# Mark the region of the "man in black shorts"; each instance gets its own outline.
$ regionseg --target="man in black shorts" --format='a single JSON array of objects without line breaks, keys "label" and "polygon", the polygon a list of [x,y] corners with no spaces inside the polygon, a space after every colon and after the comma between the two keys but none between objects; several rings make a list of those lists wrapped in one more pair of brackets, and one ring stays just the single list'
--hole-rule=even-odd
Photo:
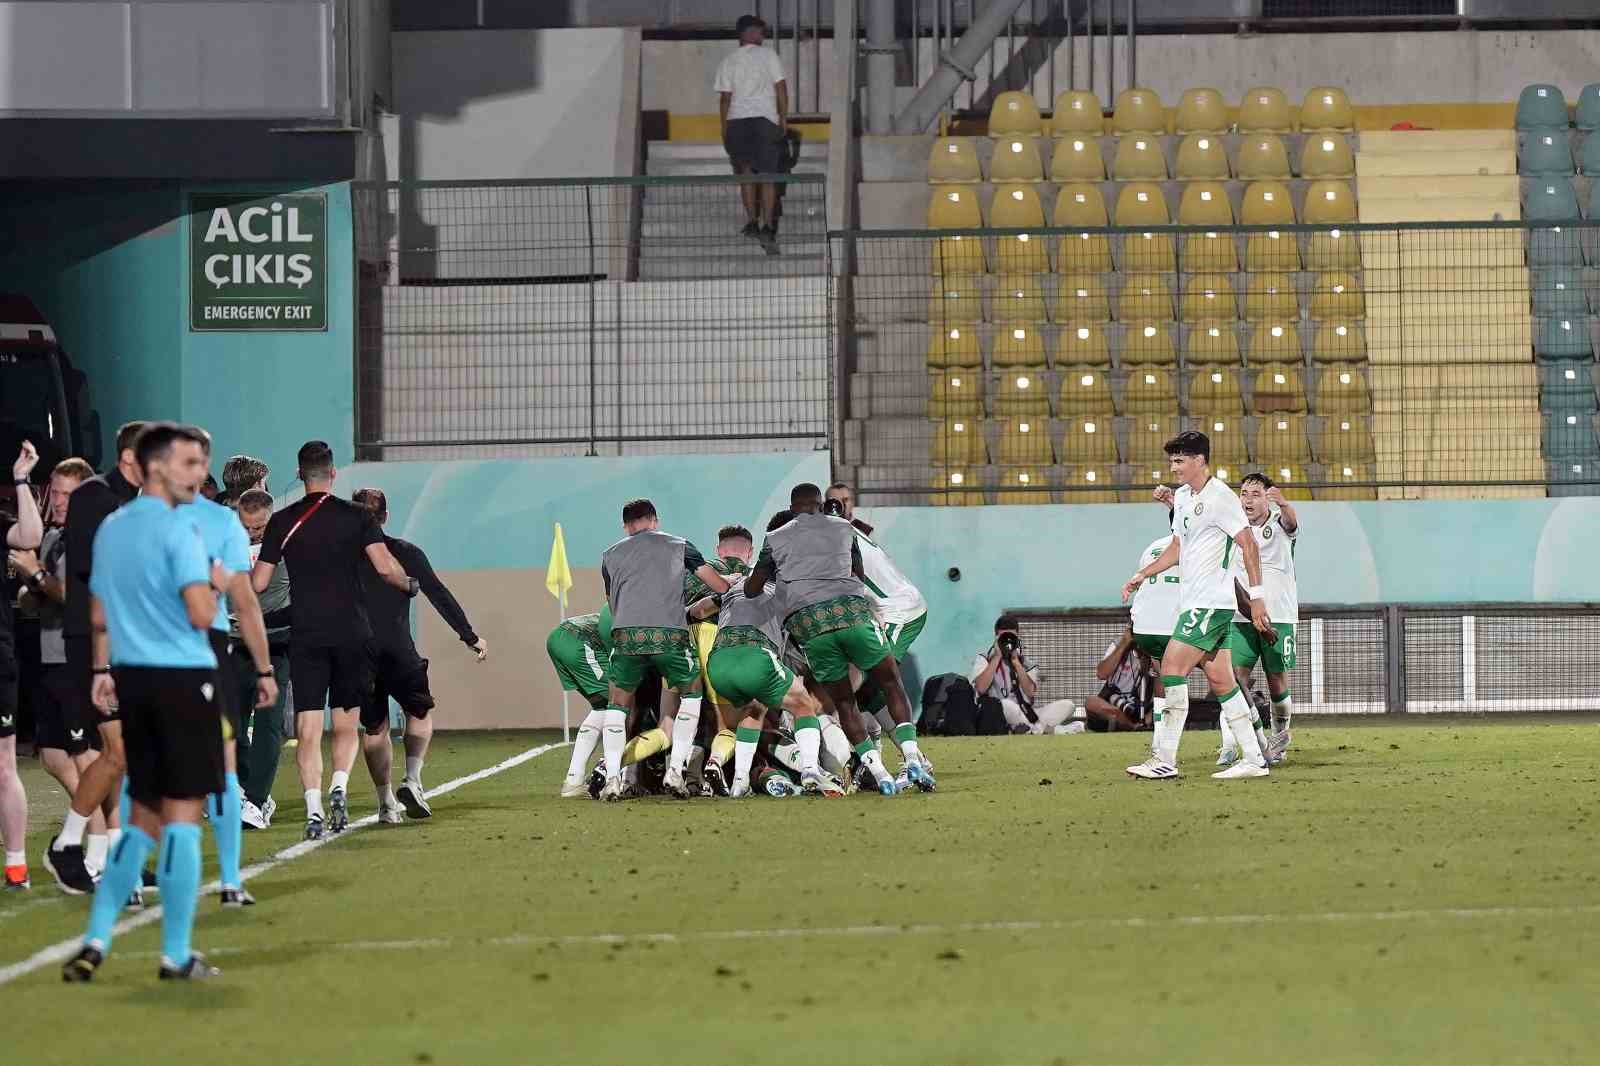
[{"label": "man in black shorts", "polygon": [[[25,890],[30,888],[24,846],[27,817],[27,798],[16,767],[15,734],[18,705],[18,672],[14,646],[12,611],[8,596],[0,595],[0,834],[4,839],[4,890]],[[39,458],[31,442],[23,441],[12,471],[17,509],[15,520],[0,514],[0,545],[10,549],[32,550],[39,548],[44,526],[28,479]]]},{"label": "man in black shorts", "polygon": [[[301,500],[274,514],[267,527],[252,577],[257,595],[267,590],[277,564],[286,562],[290,573],[291,628],[290,671],[296,719],[297,761],[306,803],[306,839],[320,839],[325,831],[340,832],[348,826],[347,784],[359,746],[357,716],[371,689],[370,645],[372,636],[361,580],[362,567],[369,563],[383,581],[414,596],[418,587],[391,554],[369,512],[331,494],[336,474],[331,447],[324,441],[310,441],[298,451],[299,475],[307,491]],[[332,707],[332,771],[327,815],[321,806],[323,713]]]},{"label": "man in black shorts", "polygon": [[[419,655],[410,632],[411,597],[382,579],[369,562],[362,566],[362,582],[373,633],[374,685],[361,709],[364,756],[378,793],[380,822],[397,825],[401,820],[400,804],[411,819],[432,816],[420,778],[433,729],[429,713],[435,705],[428,683],[428,661]],[[423,550],[404,540],[384,535],[383,542],[407,573],[416,580],[434,608],[481,663],[487,656],[487,643],[475,633],[459,603],[437,577]],[[406,771],[397,796],[391,785],[392,747],[389,735],[389,700],[393,697],[405,714]],[[380,530],[388,519],[386,495],[377,488],[362,488],[353,495],[353,502],[367,510]]]},{"label": "man in black shorts", "polygon": [[[722,61],[715,76],[714,89],[719,95],[722,139],[735,173],[743,175],[776,175],[781,173],[788,109],[786,77],[778,55],[762,46],[768,27],[759,17],[745,14],[735,24],[741,47]],[[742,235],[758,239],[769,255],[778,255],[776,236],[778,209],[778,184],[770,182],[744,182],[740,187],[747,220]]]}]

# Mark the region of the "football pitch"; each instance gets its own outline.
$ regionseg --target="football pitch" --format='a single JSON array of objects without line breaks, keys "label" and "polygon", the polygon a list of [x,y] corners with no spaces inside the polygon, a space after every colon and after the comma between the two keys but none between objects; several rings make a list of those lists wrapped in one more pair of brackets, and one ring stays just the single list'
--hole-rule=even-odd
[{"label": "football pitch", "polygon": [[[215,983],[157,983],[158,921],[122,933],[91,986],[63,986],[53,948],[81,935],[87,901],[60,896],[38,858],[59,817],[60,795],[30,762],[32,893],[0,896],[0,1010],[7,1062],[448,1063],[1041,1063],[1593,1063],[1600,1023],[1600,883],[1595,719],[1332,721],[1301,717],[1290,764],[1266,780],[1219,783],[1208,778],[1216,734],[1188,734],[1181,782],[1132,782],[1121,768],[1144,757],[1149,734],[927,740],[941,786],[937,795],[600,803],[555,798],[569,750],[558,746],[438,796],[432,821],[395,827],[368,824],[321,847],[291,851],[301,833],[291,752],[279,776],[277,825],[245,837],[245,864],[275,862],[248,881],[259,905],[227,913],[203,898],[194,943],[225,971]],[[435,788],[560,739],[544,733],[439,734],[426,774]],[[373,813],[372,789],[357,765],[351,818]]]}]

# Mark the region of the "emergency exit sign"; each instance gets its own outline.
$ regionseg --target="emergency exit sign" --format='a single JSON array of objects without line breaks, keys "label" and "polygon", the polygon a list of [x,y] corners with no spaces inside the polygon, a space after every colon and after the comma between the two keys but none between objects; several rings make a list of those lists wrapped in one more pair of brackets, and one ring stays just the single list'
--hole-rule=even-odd
[{"label": "emergency exit sign", "polygon": [[189,285],[192,331],[323,331],[327,329],[327,201],[324,192],[265,194],[191,194],[189,200]]}]

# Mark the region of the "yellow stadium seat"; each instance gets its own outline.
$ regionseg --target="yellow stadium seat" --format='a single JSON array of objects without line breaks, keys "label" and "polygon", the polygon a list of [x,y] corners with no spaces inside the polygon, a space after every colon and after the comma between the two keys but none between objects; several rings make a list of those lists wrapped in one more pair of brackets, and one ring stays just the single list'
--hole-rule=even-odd
[{"label": "yellow stadium seat", "polygon": [[1030,94],[1017,91],[1006,91],[996,96],[991,108],[988,127],[989,136],[997,138],[1012,134],[1031,135],[1039,133],[1043,125],[1038,107]]},{"label": "yellow stadium seat", "polygon": [[989,180],[996,183],[1009,182],[1038,182],[1043,180],[1044,174],[1037,137],[1013,135],[995,140],[990,165]]},{"label": "yellow stadium seat", "polygon": [[1226,481],[1236,484],[1242,475],[1241,467],[1249,462],[1245,436],[1245,424],[1242,418],[1214,415],[1195,419],[1195,427],[1207,435],[1211,444],[1211,465],[1215,474]]},{"label": "yellow stadium seat", "polygon": [[1256,273],[1249,275],[1245,299],[1245,319],[1252,322],[1292,319],[1298,318],[1298,300],[1296,286],[1289,276],[1277,273]]},{"label": "yellow stadium seat", "polygon": [[1341,270],[1346,271],[1360,267],[1360,253],[1356,236],[1348,231],[1336,228],[1323,232],[1311,232],[1305,251],[1305,267],[1313,271]]},{"label": "yellow stadium seat", "polygon": [[1238,366],[1240,359],[1238,342],[1232,323],[1214,323],[1190,328],[1187,334],[1185,350],[1185,362],[1192,365],[1210,365],[1217,364]]},{"label": "yellow stadium seat", "polygon": [[1272,133],[1254,133],[1241,138],[1237,168],[1238,178],[1245,180],[1269,179],[1282,180],[1292,177],[1287,151],[1281,138]]},{"label": "yellow stadium seat", "polygon": [[1308,484],[1310,480],[1303,462],[1273,460],[1269,458],[1261,463],[1266,473],[1270,476],[1285,498],[1295,502],[1313,499]]},{"label": "yellow stadium seat", "polygon": [[1281,89],[1265,86],[1248,89],[1241,100],[1238,117],[1237,126],[1241,133],[1263,132],[1284,133],[1295,131],[1288,99]]},{"label": "yellow stadium seat", "polygon": [[[1240,223],[1250,226],[1267,226],[1290,225],[1295,222],[1293,204],[1288,187],[1275,180],[1253,182],[1245,191],[1240,212]],[[1299,246],[1294,234],[1275,230],[1249,233],[1246,238],[1245,265],[1247,271],[1281,273],[1296,271],[1300,268]]]},{"label": "yellow stadium seat", "polygon": [[1284,413],[1304,414],[1308,408],[1300,366],[1293,364],[1268,364],[1258,368],[1254,378],[1252,408],[1257,415]]},{"label": "yellow stadium seat", "polygon": [[1223,230],[1234,222],[1231,204],[1221,183],[1202,182],[1187,185],[1180,201],[1178,222],[1183,225],[1214,227],[1201,234],[1184,236],[1183,240],[1182,269],[1188,272],[1235,272],[1238,268],[1238,257],[1232,234]]},{"label": "yellow stadium seat", "polygon": [[1310,179],[1351,177],[1355,174],[1355,163],[1354,154],[1343,136],[1335,133],[1306,135],[1303,143],[1300,167],[1300,176]]},{"label": "yellow stadium seat", "polygon": [[1075,273],[1062,276],[1058,285],[1054,319],[1061,322],[1102,322],[1110,320],[1110,305],[1102,274]]},{"label": "yellow stadium seat", "polygon": [[1122,90],[1117,96],[1112,121],[1112,132],[1119,135],[1134,133],[1165,133],[1167,128],[1166,114],[1158,94],[1152,90],[1134,87]]},{"label": "yellow stadium seat", "polygon": [[1121,355],[1121,364],[1129,367],[1154,365],[1176,366],[1177,358],[1168,324],[1164,322],[1133,323],[1126,327]]},{"label": "yellow stadium seat", "polygon": [[1253,274],[1265,272],[1276,274],[1299,271],[1301,263],[1299,245],[1293,233],[1276,230],[1250,233],[1246,238],[1245,259],[1245,269]]},{"label": "yellow stadium seat", "polygon": [[1172,481],[1172,477],[1167,459],[1163,456],[1158,460],[1134,464],[1128,477],[1129,484],[1139,486],[1119,493],[1119,502],[1126,503],[1149,504],[1153,501],[1153,490],[1158,486],[1168,485]]},{"label": "yellow stadium seat", "polygon": [[970,325],[963,326],[952,325],[947,328],[934,330],[930,336],[927,354],[927,364],[929,368],[939,369],[950,368],[979,368],[982,364],[982,354],[976,328]]},{"label": "yellow stadium seat", "polygon": [[1089,228],[1104,227],[1108,225],[1107,209],[1100,188],[1096,185],[1084,183],[1063,186],[1057,196],[1052,214],[1052,226],[1070,228],[1085,227]]},{"label": "yellow stadium seat", "polygon": [[1225,100],[1220,92],[1213,88],[1190,88],[1183,93],[1176,110],[1175,131],[1180,134],[1205,132],[1214,133],[1225,133],[1229,128]]},{"label": "yellow stadium seat", "polygon": [[1049,490],[1050,486],[1048,469],[1036,467],[1006,467],[998,472],[995,499],[996,505],[1038,505],[1054,503],[1053,495]]},{"label": "yellow stadium seat", "polygon": [[[1123,185],[1117,200],[1115,219],[1117,226],[1137,227],[1170,225],[1170,217],[1165,198],[1158,184],[1144,182],[1132,182]],[[1122,269],[1128,271],[1169,273],[1176,270],[1171,234],[1136,231],[1124,237]]]},{"label": "yellow stadium seat", "polygon": [[1220,182],[1200,181],[1186,185],[1181,196],[1178,212],[1178,221],[1180,225],[1218,227],[1231,226],[1234,222],[1233,210],[1225,188]]},{"label": "yellow stadium seat", "polygon": [[1058,333],[1054,361],[1056,365],[1093,365],[1110,366],[1111,354],[1103,326],[1098,322],[1083,322],[1067,323]]},{"label": "yellow stadium seat", "polygon": [[[1315,181],[1307,188],[1303,220],[1309,224],[1336,226],[1356,222],[1357,212],[1354,197],[1348,182],[1334,180]],[[1352,234],[1335,228],[1311,233],[1306,250],[1306,267],[1312,270],[1353,270],[1361,266],[1357,238]]]},{"label": "yellow stadium seat", "polygon": [[1117,493],[1099,488],[1116,482],[1115,472],[1104,465],[1070,466],[1063,469],[1063,483],[1062,502],[1066,504],[1102,504],[1119,502]]},{"label": "yellow stadium seat", "polygon": [[1222,138],[1216,134],[1197,133],[1186,136],[1179,146],[1174,167],[1175,177],[1181,180],[1227,180],[1231,175],[1231,168]]},{"label": "yellow stadium seat", "polygon": [[1109,416],[1115,408],[1106,370],[1097,366],[1066,366],[1061,369],[1061,383],[1056,411],[1060,417],[1083,416]]},{"label": "yellow stadium seat", "polygon": [[1319,368],[1317,372],[1317,413],[1321,415],[1364,415],[1371,411],[1371,402],[1368,386],[1359,366],[1352,364],[1331,364]]},{"label": "yellow stadium seat", "polygon": [[1034,420],[1020,418],[1001,422],[996,441],[996,460],[1002,464],[1040,464],[1049,465],[1054,462],[1048,425],[1045,420]]},{"label": "yellow stadium seat", "polygon": [[1317,439],[1316,454],[1318,459],[1327,464],[1353,463],[1370,464],[1374,458],[1373,438],[1365,422],[1360,416],[1344,415],[1324,419],[1323,427]]},{"label": "yellow stadium seat", "polygon": [[1050,124],[1051,131],[1058,136],[1081,134],[1097,137],[1104,132],[1104,110],[1096,95],[1088,91],[1064,91],[1057,96]]},{"label": "yellow stadium seat", "polygon": [[1170,275],[1160,274],[1125,274],[1123,278],[1123,286],[1116,300],[1116,319],[1124,322],[1169,321],[1173,316],[1172,279]]},{"label": "yellow stadium seat", "polygon": [[1175,413],[1163,416],[1145,415],[1135,418],[1130,428],[1128,445],[1128,459],[1131,464],[1158,464],[1164,473],[1167,467],[1164,444],[1178,434],[1178,421]]},{"label": "yellow stadium seat", "polygon": [[1234,369],[1223,365],[1196,370],[1189,376],[1188,410],[1197,417],[1208,417],[1214,415],[1237,417],[1243,413],[1243,400],[1237,373]]},{"label": "yellow stadium seat", "polygon": [[1262,180],[1251,183],[1246,189],[1241,203],[1240,220],[1241,224],[1253,226],[1294,224],[1296,220],[1291,193],[1287,186],[1276,180]]},{"label": "yellow stadium seat", "polygon": [[1173,272],[1176,268],[1171,234],[1144,231],[1125,235],[1121,269],[1130,272]]},{"label": "yellow stadium seat", "polygon": [[1352,274],[1344,272],[1330,272],[1317,275],[1313,286],[1310,303],[1309,315],[1313,320],[1336,319],[1358,319],[1364,317],[1364,299],[1361,285]]},{"label": "yellow stadium seat", "polygon": [[1353,131],[1355,127],[1353,109],[1348,98],[1343,90],[1335,87],[1313,87],[1307,91],[1300,113],[1300,125],[1302,130],[1308,132],[1335,131]]},{"label": "yellow stadium seat", "polygon": [[1123,409],[1126,414],[1137,416],[1175,416],[1179,405],[1172,373],[1167,369],[1157,366],[1143,366],[1128,370],[1123,396]]},{"label": "yellow stadium seat", "polygon": [[1046,360],[1044,336],[1034,326],[1021,323],[1011,323],[996,330],[991,351],[991,364],[995,369],[1021,367],[1044,367]]},{"label": "yellow stadium seat", "polygon": [[1374,481],[1368,465],[1361,463],[1333,463],[1325,466],[1322,480],[1330,483],[1328,487],[1313,490],[1313,498],[1321,500],[1376,500],[1376,490],[1373,486],[1358,487],[1358,483]]},{"label": "yellow stadium seat", "polygon": [[1207,323],[1232,322],[1237,316],[1236,297],[1230,277],[1225,273],[1194,274],[1189,280],[1180,304],[1180,318],[1187,323]]},{"label": "yellow stadium seat", "polygon": [[931,148],[927,165],[929,184],[975,184],[982,181],[979,159],[972,139],[965,137],[947,137],[937,139]]},{"label": "yellow stadium seat", "polygon": [[982,465],[985,461],[985,447],[980,423],[974,420],[954,418],[934,422],[930,450],[930,458],[935,465]]},{"label": "yellow stadium seat", "polygon": [[[928,229],[975,229],[984,225],[975,189],[943,186],[932,191],[927,215]],[[939,238],[934,245],[931,266],[933,274],[942,276],[986,273],[987,267],[981,240],[977,237],[950,236]]]},{"label": "yellow stadium seat", "polygon": [[1105,164],[1098,140],[1092,136],[1074,135],[1056,139],[1053,145],[1050,168],[1050,181],[1063,184],[1084,181],[1103,181],[1106,176]]},{"label": "yellow stadium seat", "polygon": [[1307,187],[1303,217],[1304,223],[1316,225],[1351,223],[1357,221],[1357,210],[1354,195],[1348,182],[1336,180],[1318,180]]},{"label": "yellow stadium seat", "polygon": [[1039,276],[1034,274],[1009,274],[999,278],[993,299],[993,321],[1000,323],[1038,323],[1047,319],[1043,289]]},{"label": "yellow stadium seat", "polygon": [[1315,362],[1351,363],[1367,361],[1367,350],[1363,331],[1359,323],[1339,320],[1325,320],[1317,323],[1313,336],[1312,357]]},{"label": "yellow stadium seat", "polygon": [[943,327],[975,323],[982,320],[981,289],[975,276],[935,279],[931,286],[928,305],[928,321],[936,327]]},{"label": "yellow stadium seat", "polygon": [[1304,358],[1297,326],[1291,321],[1258,323],[1253,330],[1248,352],[1249,363],[1254,366],[1276,363],[1302,363]]},{"label": "yellow stadium seat", "polygon": [[1112,178],[1118,181],[1163,181],[1169,176],[1165,157],[1158,136],[1150,134],[1133,134],[1120,138],[1112,164]]},{"label": "yellow stadium seat", "polygon": [[1047,392],[1048,385],[1043,369],[1022,368],[1007,370],[997,375],[993,395],[993,408],[996,415],[1028,415],[1047,416],[1049,399]]},{"label": "yellow stadium seat", "polygon": [[978,370],[955,368],[930,374],[930,396],[928,410],[932,417],[963,416],[973,418],[980,417],[983,409],[983,394],[982,373]]},{"label": "yellow stadium seat", "polygon": [[[996,228],[1044,229],[1044,215],[1037,193],[1032,185],[1013,184],[997,187],[990,211],[990,225]],[[1036,233],[1025,233],[1020,235],[996,237],[996,262],[999,272],[1005,274],[1048,272],[1050,268],[1046,239]]]},{"label": "yellow stadium seat", "polygon": [[[1105,204],[1098,185],[1076,184],[1063,187],[1058,194],[1053,211],[1052,225],[1061,228],[1101,228],[1108,224]],[[1077,232],[1063,236],[1058,247],[1058,262],[1062,273],[1082,272],[1098,273],[1110,270],[1112,265],[1109,237],[1102,233]]]},{"label": "yellow stadium seat", "polygon": [[977,487],[979,480],[971,469],[952,468],[941,472],[933,478],[928,503],[933,506],[981,506],[985,503],[983,493]]},{"label": "yellow stadium seat", "polygon": [[1112,464],[1118,461],[1115,436],[1108,411],[1108,417],[1096,418],[1076,418],[1069,421],[1061,442],[1060,454],[1063,462],[1076,465],[1097,464]]},{"label": "yellow stadium seat", "polygon": [[1255,454],[1263,463],[1272,462],[1302,464],[1311,461],[1311,452],[1306,434],[1303,416],[1294,414],[1279,413],[1258,419],[1258,427]]}]

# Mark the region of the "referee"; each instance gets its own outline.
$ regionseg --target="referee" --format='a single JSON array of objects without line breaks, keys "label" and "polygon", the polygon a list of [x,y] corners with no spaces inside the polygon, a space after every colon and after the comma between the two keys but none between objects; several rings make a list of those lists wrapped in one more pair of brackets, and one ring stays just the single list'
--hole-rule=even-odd
[{"label": "referee", "polygon": [[193,521],[175,508],[192,501],[205,474],[205,440],[195,431],[170,423],[152,423],[139,436],[133,448],[143,483],[142,495],[106,519],[95,537],[90,593],[94,703],[102,712],[120,708],[132,815],[96,888],[83,946],[62,969],[65,982],[91,981],[110,949],[114,924],[159,837],[158,879],[163,901],[161,979],[200,979],[218,974],[190,945],[201,874],[199,823],[205,798],[223,788],[223,721],[219,710],[217,661],[206,634],[218,610],[213,586],[226,585],[220,566],[210,566]]}]

